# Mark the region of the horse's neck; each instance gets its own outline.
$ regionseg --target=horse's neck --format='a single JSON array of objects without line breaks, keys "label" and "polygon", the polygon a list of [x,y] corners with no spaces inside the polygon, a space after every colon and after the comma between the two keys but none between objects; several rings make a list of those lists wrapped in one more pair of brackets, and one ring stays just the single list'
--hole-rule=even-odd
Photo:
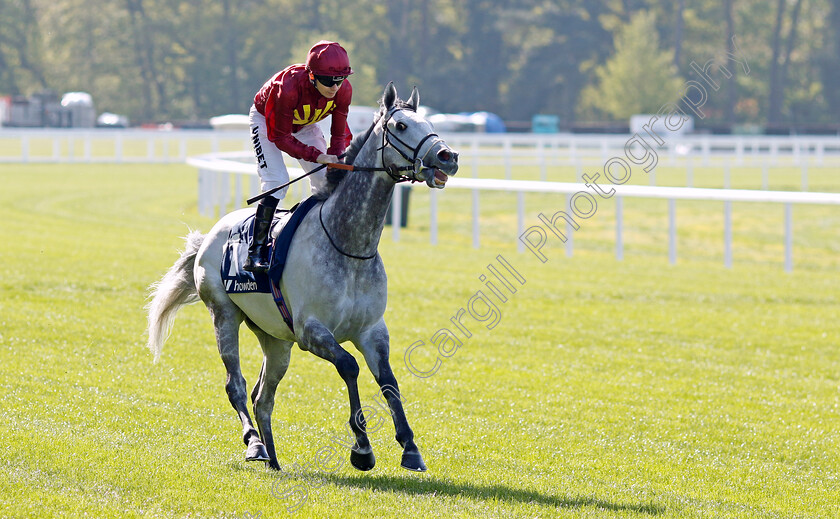
[{"label": "horse's neck", "polygon": [[[372,255],[377,249],[384,225],[384,220],[394,188],[394,181],[383,172],[348,172],[347,176],[336,188],[324,205],[322,216],[325,225],[334,243],[345,253],[360,256]],[[368,153],[362,153],[353,164],[361,167],[382,166],[376,162],[376,152],[369,148]]]}]

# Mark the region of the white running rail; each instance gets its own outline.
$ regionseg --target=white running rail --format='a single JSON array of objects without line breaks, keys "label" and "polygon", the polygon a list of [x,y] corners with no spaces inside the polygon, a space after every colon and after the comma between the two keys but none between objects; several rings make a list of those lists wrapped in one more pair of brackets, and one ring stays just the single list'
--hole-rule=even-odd
[{"label": "white running rail", "polygon": [[[517,234],[515,238],[519,251],[529,250],[539,257],[541,248],[550,232],[565,241],[566,255],[572,255],[576,198],[593,198],[598,193],[584,183],[571,183],[452,177],[447,184],[447,189],[467,189],[472,191],[472,243],[477,249],[480,245],[479,191],[502,191],[517,194]],[[672,264],[676,262],[676,200],[724,201],[724,263],[729,268],[732,264],[732,229],[731,202],[759,202],[784,204],[785,254],[784,263],[786,272],[793,270],[793,204],[840,205],[840,193],[833,193],[667,187],[630,185],[602,185],[601,189],[616,201],[616,226],[615,251],[617,259],[623,259],[623,199],[628,198],[655,198],[669,200],[669,259]],[[188,158],[186,163],[199,169],[199,211],[206,216],[219,216],[227,211],[228,204],[238,208],[247,197],[257,193],[259,187],[255,163],[243,162],[253,159],[250,152],[235,152],[223,154],[211,154]],[[551,193],[567,195],[563,215],[540,215],[541,223],[525,228],[525,212],[524,193]],[[437,244],[437,192],[430,189],[430,243]],[[392,222],[399,222],[402,202],[402,189],[395,189],[392,207]],[[245,177],[250,179],[250,193],[243,193],[242,181]],[[393,239],[399,241],[399,225],[392,225]],[[234,175],[235,193],[231,201],[230,175]],[[289,168],[293,178],[304,173],[298,168]],[[563,230],[555,226],[562,219],[566,223]]]}]

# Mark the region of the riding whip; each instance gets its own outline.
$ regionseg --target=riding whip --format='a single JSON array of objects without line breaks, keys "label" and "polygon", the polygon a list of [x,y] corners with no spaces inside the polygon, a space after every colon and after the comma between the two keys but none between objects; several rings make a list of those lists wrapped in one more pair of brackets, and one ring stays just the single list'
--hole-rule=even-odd
[{"label": "riding whip", "polygon": [[[282,185],[261,193],[251,198],[246,201],[248,205],[263,199],[280,190],[312,174],[321,170],[326,167],[330,167],[336,169],[340,169],[353,170],[352,166],[338,163],[329,163],[327,164],[323,164],[300,176]],[[347,154],[345,153],[338,156],[339,160]]]}]

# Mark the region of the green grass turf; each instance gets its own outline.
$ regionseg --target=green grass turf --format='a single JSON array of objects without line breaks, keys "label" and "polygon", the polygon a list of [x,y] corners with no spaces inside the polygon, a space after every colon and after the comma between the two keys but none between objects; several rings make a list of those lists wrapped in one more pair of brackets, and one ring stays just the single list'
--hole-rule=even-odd
[{"label": "green grass turf", "polygon": [[[414,187],[409,226],[394,244],[387,228],[380,249],[390,277],[387,319],[392,335],[392,362],[406,401],[407,414],[430,471],[421,475],[398,468],[400,452],[390,422],[370,434],[378,466],[365,474],[344,465],[333,472],[318,467],[317,455],[339,435],[349,414],[345,387],[331,365],[297,349],[279,391],[273,420],[281,465],[298,473],[284,476],[244,462],[239,423],[224,394],[224,376],[206,310],[199,303],[182,310],[159,364],[154,365],[144,343],[146,287],[171,265],[189,227],[207,231],[213,222],[196,214],[196,173],[186,166],[0,165],[0,438],[0,515],[4,517],[264,517],[581,517],[744,518],[837,517],[840,513],[840,342],[837,208],[796,208],[795,272],[782,272],[781,210],[773,205],[734,206],[735,264],[731,270],[722,265],[721,205],[680,205],[680,260],[669,266],[662,222],[666,202],[626,203],[627,249],[624,262],[612,254],[610,208],[606,205],[575,234],[575,254],[568,259],[558,242],[546,247],[547,263],[514,248],[510,195],[482,195],[482,249],[470,248],[468,192],[445,191],[440,198],[440,241],[436,247],[428,244],[428,199],[423,188]],[[407,347],[424,340],[412,358],[416,366],[430,367],[436,361],[430,338],[481,289],[495,302],[499,316],[493,329],[467,315],[463,320],[473,335],[428,378],[413,377],[402,360]],[[494,299],[479,278],[500,254],[526,279],[504,304]],[[256,341],[243,326],[243,370],[252,384],[262,359]],[[527,226],[560,202],[536,195],[528,199]],[[358,378],[363,404],[375,406],[376,387],[365,367]],[[300,507],[286,494],[294,489],[308,492]]]}]

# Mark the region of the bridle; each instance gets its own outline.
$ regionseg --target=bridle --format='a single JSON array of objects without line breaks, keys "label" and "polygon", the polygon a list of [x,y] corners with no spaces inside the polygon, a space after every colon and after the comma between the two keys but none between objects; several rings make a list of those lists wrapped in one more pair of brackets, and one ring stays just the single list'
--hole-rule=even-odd
[{"label": "bridle", "polygon": [[[427,156],[437,143],[443,140],[434,132],[427,135],[414,147],[399,138],[390,128],[388,124],[393,115],[406,108],[392,107],[384,114],[382,123],[383,129],[381,146],[376,150],[380,152],[380,160],[382,167],[354,167],[353,171],[385,171],[396,182],[421,182],[426,180],[419,177],[420,173],[425,169],[433,169],[426,166],[424,162]],[[385,166],[384,149],[389,146],[397,152],[411,165],[403,166],[397,166],[393,164]],[[379,122],[378,120],[373,123],[365,137],[366,142],[371,133]],[[402,171],[413,171],[411,176],[401,174]],[[421,156],[422,149],[428,142],[428,147]],[[397,142],[401,146],[396,146],[393,141]]]},{"label": "bridle", "polygon": [[[385,171],[396,183],[407,182],[420,182],[425,180],[418,177],[424,169],[429,169],[424,162],[427,156],[437,143],[442,141],[438,134],[432,133],[427,135],[414,147],[402,140],[389,128],[388,123],[395,113],[405,109],[400,107],[392,107],[381,117],[383,129],[381,146],[376,149],[380,152],[380,159],[381,167],[352,167],[352,171]],[[323,203],[319,209],[319,218],[322,229],[335,250],[343,255],[354,259],[365,260],[374,258],[377,253],[376,249],[370,256],[362,256],[350,254],[340,249],[328,232],[322,217]],[[384,150],[389,146],[398,152],[411,165],[403,166],[397,166],[393,164],[385,166]],[[367,131],[362,146],[366,143],[375,128],[380,123],[378,118]],[[433,137],[434,139],[422,155],[423,148]],[[412,176],[402,174],[403,171],[412,171]],[[396,146],[393,141],[397,142],[401,147]]]}]

